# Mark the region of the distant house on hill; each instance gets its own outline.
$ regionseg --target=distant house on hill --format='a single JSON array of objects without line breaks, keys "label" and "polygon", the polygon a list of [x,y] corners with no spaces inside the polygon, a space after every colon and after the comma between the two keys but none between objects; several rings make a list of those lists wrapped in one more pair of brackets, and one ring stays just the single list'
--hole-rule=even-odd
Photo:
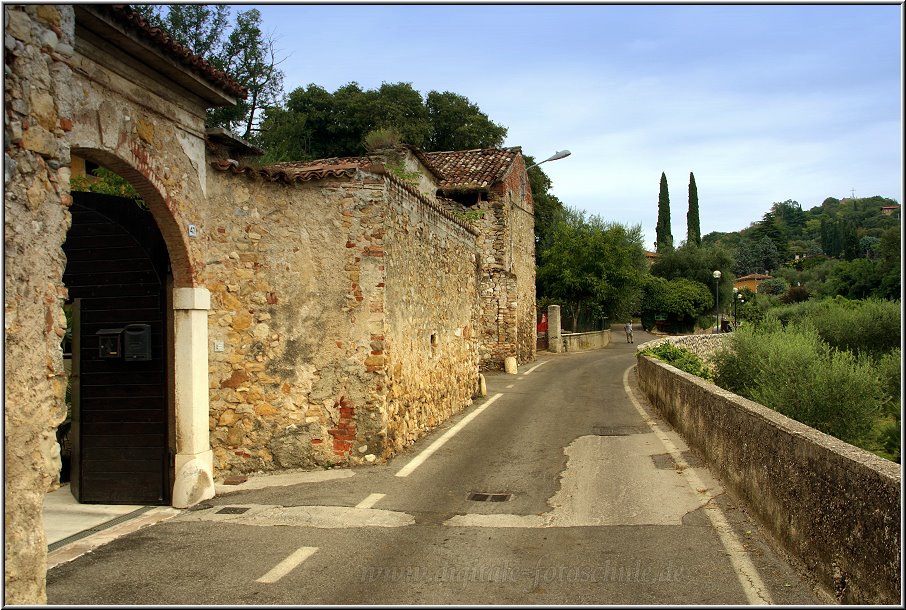
[{"label": "distant house on hill", "polygon": [[771,279],[772,276],[764,274],[758,274],[756,273],[743,276],[736,279],[734,286],[740,290],[747,289],[753,292],[757,292],[759,284],[766,280]]},{"label": "distant house on hill", "polygon": [[899,205],[893,205],[889,206],[883,206],[881,209],[881,213],[886,216],[899,215],[900,207]]}]

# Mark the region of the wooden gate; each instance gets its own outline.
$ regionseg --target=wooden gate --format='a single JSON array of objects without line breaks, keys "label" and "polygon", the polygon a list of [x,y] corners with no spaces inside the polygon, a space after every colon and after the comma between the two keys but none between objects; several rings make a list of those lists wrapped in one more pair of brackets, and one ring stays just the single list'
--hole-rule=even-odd
[{"label": "wooden gate", "polygon": [[166,284],[169,260],[164,242],[151,214],[132,200],[98,194],[73,192],[72,225],[63,248],[68,260],[63,279],[73,303],[72,426],[71,491],[79,502],[115,504],[169,504],[169,486]]}]

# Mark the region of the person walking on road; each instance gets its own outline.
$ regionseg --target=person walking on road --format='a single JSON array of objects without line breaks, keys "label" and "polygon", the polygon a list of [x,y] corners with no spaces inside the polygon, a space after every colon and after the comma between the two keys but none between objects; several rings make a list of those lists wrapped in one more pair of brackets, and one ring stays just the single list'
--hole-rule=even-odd
[{"label": "person walking on road", "polygon": [[633,338],[633,332],[631,320],[624,325],[624,329],[626,334],[626,338],[628,343],[634,343]]}]

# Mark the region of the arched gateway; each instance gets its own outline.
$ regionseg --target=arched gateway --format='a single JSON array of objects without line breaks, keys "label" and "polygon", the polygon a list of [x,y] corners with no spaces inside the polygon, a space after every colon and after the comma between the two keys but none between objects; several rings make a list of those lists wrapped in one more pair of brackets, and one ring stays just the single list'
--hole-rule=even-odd
[{"label": "arched gateway", "polygon": [[212,454],[209,440],[207,322],[210,299],[203,271],[203,247],[194,242],[194,213],[205,200],[205,112],[208,107],[232,104],[243,91],[233,81],[190,54],[124,6],[75,6],[75,53],[72,64],[73,87],[82,97],[73,112],[67,139],[74,154],[112,170],[127,180],[144,199],[147,213],[131,202],[115,202],[73,193],[72,226],[64,250],[69,260],[63,280],[78,314],[80,345],[74,348],[72,492],[82,501],[104,503],[167,503],[184,508],[214,495]]}]

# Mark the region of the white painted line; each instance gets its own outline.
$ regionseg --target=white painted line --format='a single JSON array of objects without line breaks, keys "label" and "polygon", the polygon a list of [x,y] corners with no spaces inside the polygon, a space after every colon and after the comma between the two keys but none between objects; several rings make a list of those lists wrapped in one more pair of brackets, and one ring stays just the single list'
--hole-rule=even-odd
[{"label": "white painted line", "polygon": [[314,554],[318,549],[318,547],[301,547],[277,565],[264,575],[256,580],[256,582],[265,583],[275,583],[295,568]]},{"label": "white painted line", "polygon": [[773,604],[772,598],[747,554],[744,547],[721,511],[714,501],[714,497],[682,456],[674,444],[645,411],[633,394],[629,385],[628,376],[633,367],[629,367],[624,373],[623,378],[624,390],[632,403],[643,419],[666,448],[692,490],[707,500],[705,512],[717,533],[736,572],[737,577],[750,604],[756,605]]},{"label": "white painted line", "polygon": [[472,420],[503,395],[501,394],[496,394],[465,417],[428,447],[416,456],[394,476],[401,477],[406,477],[425,461]]},{"label": "white painted line", "polygon": [[368,509],[372,508],[378,501],[385,497],[385,494],[379,493],[372,493],[355,506],[355,508]]},{"label": "white painted line", "polygon": [[530,369],[523,374],[527,375],[538,369],[540,367],[550,361],[545,361],[538,364]]},{"label": "white painted line", "polygon": [[510,384],[506,386],[505,389],[509,389],[513,388],[515,384]]}]

